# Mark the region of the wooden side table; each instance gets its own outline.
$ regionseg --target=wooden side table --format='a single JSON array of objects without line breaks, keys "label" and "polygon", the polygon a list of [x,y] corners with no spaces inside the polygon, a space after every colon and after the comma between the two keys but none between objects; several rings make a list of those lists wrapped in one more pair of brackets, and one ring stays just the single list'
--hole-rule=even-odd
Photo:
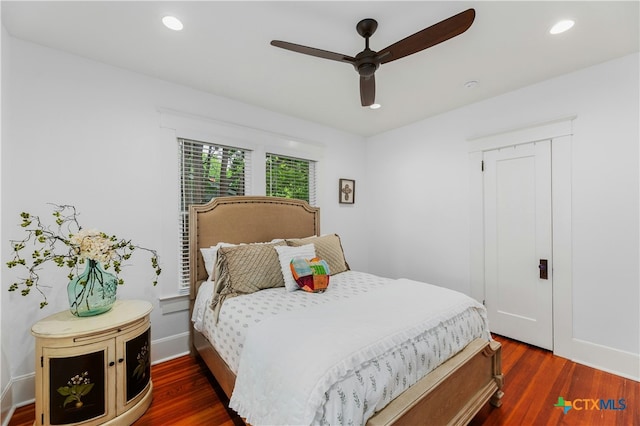
[{"label": "wooden side table", "polygon": [[70,424],[87,426],[100,424],[117,425],[131,424],[147,410],[152,400],[152,386],[150,364],[150,313],[153,307],[149,302],[136,300],[118,300],[110,311],[94,317],[76,317],[67,310],[47,317],[34,324],[31,331],[36,339],[35,359],[36,365],[36,425],[63,425]]}]

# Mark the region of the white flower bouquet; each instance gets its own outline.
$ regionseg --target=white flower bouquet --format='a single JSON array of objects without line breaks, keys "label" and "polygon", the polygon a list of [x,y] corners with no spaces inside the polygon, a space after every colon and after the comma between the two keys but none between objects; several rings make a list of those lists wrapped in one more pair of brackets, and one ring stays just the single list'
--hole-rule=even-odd
[{"label": "white flower bouquet", "polygon": [[[9,268],[24,267],[27,271],[27,276],[11,284],[8,290],[13,291],[20,289],[23,296],[28,295],[34,287],[43,297],[40,308],[47,305],[46,295],[42,290],[39,272],[47,261],[52,261],[59,267],[66,267],[70,269],[68,277],[71,281],[78,273],[78,265],[84,264],[86,260],[102,263],[106,271],[112,267],[120,285],[124,284],[124,280],[117,275],[121,272],[122,262],[130,258],[135,249],[147,250],[151,255],[151,264],[155,274],[152,284],[157,285],[160,272],[157,251],[132,244],[130,240],[120,239],[114,235],[110,236],[95,229],[83,229],[79,224],[75,207],[70,205],[54,205],[53,215],[57,229],[45,225],[38,216],[25,212],[21,213],[22,222],[20,226],[25,229],[27,235],[22,241],[10,240],[13,251],[13,259],[6,263]],[[28,243],[35,247],[30,256],[23,256],[22,254]]]}]

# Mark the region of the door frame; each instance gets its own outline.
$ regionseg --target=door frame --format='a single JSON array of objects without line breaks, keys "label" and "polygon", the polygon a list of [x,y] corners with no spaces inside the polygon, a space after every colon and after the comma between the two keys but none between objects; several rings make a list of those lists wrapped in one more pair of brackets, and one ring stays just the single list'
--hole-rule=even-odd
[{"label": "door frame", "polygon": [[543,123],[536,124],[505,132],[468,139],[470,186],[470,276],[471,296],[481,302],[485,299],[484,264],[484,199],[482,161],[484,151],[544,140],[551,140],[552,212],[553,290],[553,351],[556,355],[572,359],[573,322],[572,307],[573,298],[572,290],[571,187],[571,148],[574,116]]}]

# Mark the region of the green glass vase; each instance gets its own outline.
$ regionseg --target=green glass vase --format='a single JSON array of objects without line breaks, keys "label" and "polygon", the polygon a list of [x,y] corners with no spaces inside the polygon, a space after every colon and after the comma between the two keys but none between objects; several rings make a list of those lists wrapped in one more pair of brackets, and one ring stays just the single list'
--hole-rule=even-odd
[{"label": "green glass vase", "polygon": [[112,307],[116,300],[117,280],[116,276],[104,270],[99,262],[90,259],[86,259],[86,268],[82,273],[70,281],[67,287],[71,313],[76,316],[83,317],[98,315],[109,311]]}]

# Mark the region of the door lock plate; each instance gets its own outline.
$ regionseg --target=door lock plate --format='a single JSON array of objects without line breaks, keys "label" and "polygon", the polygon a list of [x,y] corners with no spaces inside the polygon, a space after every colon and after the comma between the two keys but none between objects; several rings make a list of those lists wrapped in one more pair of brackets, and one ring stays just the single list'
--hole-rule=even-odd
[{"label": "door lock plate", "polygon": [[540,259],[539,266],[539,278],[542,279],[547,280],[548,278],[548,260],[546,259]]}]

